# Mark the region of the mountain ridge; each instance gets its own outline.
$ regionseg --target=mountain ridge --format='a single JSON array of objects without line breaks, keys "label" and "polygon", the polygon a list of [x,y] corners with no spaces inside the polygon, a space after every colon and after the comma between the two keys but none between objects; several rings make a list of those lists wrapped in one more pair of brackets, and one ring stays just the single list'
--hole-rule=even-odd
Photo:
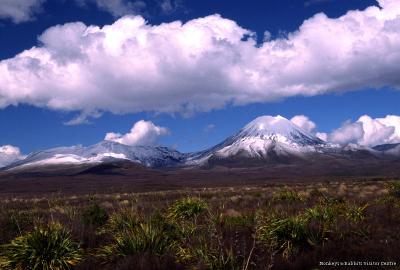
[{"label": "mountain ridge", "polygon": [[237,132],[220,143],[205,150],[191,153],[183,153],[167,147],[159,146],[131,146],[112,141],[105,140],[93,145],[85,147],[80,145],[67,147],[59,147],[35,152],[30,154],[23,159],[12,163],[2,168],[2,170],[27,169],[35,167],[65,165],[95,165],[119,161],[127,161],[151,168],[209,167],[218,165],[227,166],[260,166],[270,164],[287,164],[298,162],[317,160],[321,158],[327,159],[336,158],[351,160],[356,158],[365,159],[388,158],[400,156],[400,144],[386,145],[371,147],[355,145],[342,146],[331,144],[322,140],[313,134],[301,128],[282,116],[261,116],[254,119]]}]

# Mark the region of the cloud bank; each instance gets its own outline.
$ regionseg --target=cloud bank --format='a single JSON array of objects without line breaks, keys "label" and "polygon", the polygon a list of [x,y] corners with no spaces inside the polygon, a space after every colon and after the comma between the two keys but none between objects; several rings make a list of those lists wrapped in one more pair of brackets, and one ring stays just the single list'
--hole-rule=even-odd
[{"label": "cloud bank", "polygon": [[302,115],[297,115],[292,118],[291,121],[298,126],[314,134],[321,139],[335,144],[346,145],[351,143],[366,146],[374,146],[382,144],[400,143],[400,116],[392,115],[388,115],[382,118],[372,118],[367,115],[363,115],[356,122],[347,121],[338,128],[329,133],[316,132],[316,124],[306,116]]},{"label": "cloud bank", "polygon": [[400,2],[396,0],[378,0],[380,7],[373,6],[361,11],[351,11],[338,18],[329,18],[321,13],[303,22],[299,29],[283,37],[271,40],[267,36],[262,44],[256,44],[253,32],[240,26],[234,21],[214,15],[189,21],[184,24],[178,21],[151,26],[140,16],[126,16],[105,27],[87,26],[80,22],[59,25],[49,28],[39,37],[40,45],[24,51],[12,58],[0,61],[0,108],[23,103],[63,111],[78,111],[85,115],[98,114],[105,111],[119,114],[146,111],[185,114],[216,109],[229,105],[240,105],[270,101],[299,95],[306,96],[322,95],[326,93],[362,89],[367,87],[378,88],[385,86],[399,89],[400,83]]},{"label": "cloud bank", "polygon": [[41,10],[41,5],[47,0],[0,0],[0,19],[9,19],[15,23],[20,23],[32,20],[35,14]]},{"label": "cloud bank", "polygon": [[133,126],[129,132],[123,135],[119,133],[115,133],[111,132],[106,134],[105,140],[114,141],[122,144],[134,146],[137,145],[154,145],[157,141],[159,137],[165,135],[169,134],[168,129],[163,127],[157,126],[150,121],[139,120],[141,121],[136,122]]},{"label": "cloud bank", "polygon": [[0,167],[3,167],[8,165],[15,161],[22,159],[24,157],[20,151],[19,148],[11,145],[2,145],[4,146],[0,146]]}]

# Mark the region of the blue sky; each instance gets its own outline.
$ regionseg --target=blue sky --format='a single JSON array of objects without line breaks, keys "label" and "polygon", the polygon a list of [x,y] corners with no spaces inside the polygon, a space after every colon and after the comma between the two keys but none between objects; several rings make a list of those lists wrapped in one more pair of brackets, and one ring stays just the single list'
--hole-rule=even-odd
[{"label": "blue sky", "polygon": [[[354,123],[361,115],[368,115],[373,119],[382,118],[388,115],[400,115],[398,80],[390,78],[374,81],[373,71],[364,78],[365,83],[344,80],[342,84],[330,86],[325,89],[316,87],[317,95],[306,92],[281,96],[274,92],[274,99],[261,94],[259,102],[255,91],[244,99],[237,98],[239,88],[228,89],[236,94],[231,100],[232,93],[224,102],[208,106],[209,102],[199,97],[199,109],[188,112],[177,109],[164,109],[157,111],[157,104],[164,106],[175,99],[173,94],[168,101],[162,95],[163,103],[149,102],[149,110],[136,104],[123,104],[124,109],[118,110],[118,104],[113,107],[93,107],[85,100],[78,104],[69,107],[54,105],[52,100],[35,99],[35,95],[43,95],[39,85],[28,94],[15,102],[11,91],[22,91],[20,85],[16,88],[0,86],[0,95],[10,95],[6,103],[0,111],[0,145],[13,145],[19,147],[23,153],[56,146],[77,144],[90,145],[102,140],[107,132],[127,133],[132,127],[134,123],[142,119],[153,122],[157,126],[166,127],[169,131],[168,135],[160,136],[158,142],[178,149],[184,152],[200,150],[217,143],[238,130],[244,125],[256,117],[262,115],[280,115],[290,118],[296,115],[305,115],[317,125],[316,131],[329,133],[349,122]],[[256,42],[262,44],[265,30],[270,33],[270,41],[297,31],[304,21],[316,14],[322,12],[332,19],[342,16],[349,10],[362,10],[373,5],[378,6],[376,1],[321,0],[307,1],[284,0],[252,1],[172,1],[169,10],[163,10],[161,0],[145,1],[145,6],[130,11],[145,18],[150,26],[180,20],[184,23],[199,18],[218,13],[224,18],[233,21],[243,29],[251,30]],[[71,22],[82,22],[86,25],[96,25],[101,26],[113,24],[120,16],[108,8],[100,6],[95,0],[81,0],[80,4],[74,1],[48,0],[42,2],[30,13],[29,18],[18,22],[12,15],[2,14],[0,6],[0,60],[13,59],[17,54],[34,46],[50,47],[52,35],[39,42],[38,38],[47,28]],[[75,125],[64,124],[85,111],[88,106],[88,122]],[[385,64],[383,68],[388,68],[386,74],[400,75],[395,68]],[[106,92],[118,91],[119,85],[110,85]],[[142,97],[145,100],[159,97],[155,94]],[[203,91],[200,81],[196,86],[197,91]],[[135,98],[141,97],[139,91],[148,91],[144,88],[139,90]],[[342,81],[341,75],[334,74],[338,81]],[[268,92],[268,85],[262,90]],[[12,84],[12,79],[4,81]],[[139,108],[130,110],[130,106]],[[372,70],[375,63],[370,63]]]}]

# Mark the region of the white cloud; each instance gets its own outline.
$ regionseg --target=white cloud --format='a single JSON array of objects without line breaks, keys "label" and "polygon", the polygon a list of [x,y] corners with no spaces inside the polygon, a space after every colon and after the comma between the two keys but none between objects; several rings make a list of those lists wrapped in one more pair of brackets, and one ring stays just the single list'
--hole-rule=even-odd
[{"label": "white cloud", "polygon": [[21,153],[18,147],[13,146],[9,145],[2,145],[4,146],[0,146],[0,167],[3,167],[8,165],[15,161],[22,159],[24,157]]},{"label": "white cloud", "polygon": [[389,126],[383,123],[382,124],[380,119],[374,119],[366,115],[364,115],[358,119],[357,123],[361,123],[363,128],[364,134],[361,140],[358,141],[359,144],[366,145],[374,146],[378,144],[397,142],[398,138],[393,137],[395,134],[395,127],[390,125],[388,122]]},{"label": "white cloud", "polygon": [[383,118],[372,118],[367,115],[363,115],[355,122],[346,122],[343,126],[329,134],[328,139],[329,141],[341,144],[354,143],[367,146],[373,146],[381,144],[394,143],[400,142],[400,116],[390,115]]},{"label": "white cloud", "polygon": [[291,119],[292,122],[306,130],[314,134],[322,140],[337,144],[346,145],[352,143],[367,146],[375,146],[381,144],[400,143],[400,116],[392,115],[388,115],[382,118],[372,118],[367,115],[363,115],[356,122],[347,121],[338,128],[333,130],[331,133],[317,132],[315,123],[310,120],[307,116],[302,115],[296,116]]},{"label": "white cloud", "polygon": [[332,142],[333,143],[344,145],[351,143],[356,143],[362,139],[364,134],[363,127],[362,123],[356,122],[357,123],[352,123],[348,121],[344,123],[341,127],[335,130],[330,134],[328,136],[328,141]]},{"label": "white cloud", "polygon": [[92,122],[87,118],[98,118],[102,116],[103,115],[99,112],[95,111],[91,112],[83,112],[72,119],[63,123],[65,124],[63,125],[72,126],[84,124],[92,124]]},{"label": "white cloud", "polygon": [[305,130],[309,132],[313,132],[317,125],[306,116],[302,115],[297,115],[290,119],[291,122]]},{"label": "white cloud", "polygon": [[141,121],[136,122],[132,128],[129,133],[122,135],[119,133],[115,133],[111,132],[106,134],[105,140],[114,141],[122,144],[129,145],[152,145],[156,143],[158,138],[161,136],[169,134],[168,129],[163,127],[157,126],[150,121],[139,120]]},{"label": "white cloud", "polygon": [[118,17],[130,14],[139,14],[143,12],[146,7],[146,2],[138,0],[134,1],[124,0],[75,0],[80,6],[84,6],[91,3],[96,5],[100,9],[108,12],[115,17]]},{"label": "white cloud", "polygon": [[300,95],[305,96],[319,95],[331,92],[361,89],[366,87],[379,88],[385,86],[399,88],[400,84],[400,31],[400,2],[396,0],[379,0],[381,8],[372,6],[362,11],[351,11],[339,18],[329,18],[321,13],[305,21],[297,31],[280,38],[266,41],[257,45],[254,39],[242,37],[255,35],[250,31],[239,26],[236,22],[215,15],[189,21],[185,24],[174,22],[151,26],[140,16],[129,16],[121,18],[113,24],[102,27],[88,26],[78,22],[55,26],[44,32],[39,39],[42,45],[22,52],[14,57],[0,62],[0,108],[22,103],[64,111],[81,111],[87,115],[93,112],[132,113],[145,111],[187,114],[221,108],[228,104],[235,105],[264,102]]},{"label": "white cloud", "polygon": [[34,14],[40,12],[42,4],[47,0],[0,0],[0,18],[9,19],[15,23],[19,23],[29,21],[33,19]]},{"label": "white cloud", "polygon": [[319,138],[324,141],[328,141],[328,134],[323,132],[317,132],[315,135]]}]

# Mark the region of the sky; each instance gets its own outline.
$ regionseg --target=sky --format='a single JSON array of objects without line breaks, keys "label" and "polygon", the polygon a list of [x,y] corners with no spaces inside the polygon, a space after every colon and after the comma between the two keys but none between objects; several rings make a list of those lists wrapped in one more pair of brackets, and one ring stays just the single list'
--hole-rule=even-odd
[{"label": "sky", "polygon": [[355,143],[370,146],[379,144],[400,142],[400,90],[400,2],[396,0],[365,1],[361,0],[252,0],[246,1],[130,0],[0,0],[0,160],[7,160],[42,149],[80,144],[90,145],[106,139],[130,145],[164,145],[186,152],[201,150],[220,142],[260,115],[282,115],[301,127],[325,140],[340,144]]}]

